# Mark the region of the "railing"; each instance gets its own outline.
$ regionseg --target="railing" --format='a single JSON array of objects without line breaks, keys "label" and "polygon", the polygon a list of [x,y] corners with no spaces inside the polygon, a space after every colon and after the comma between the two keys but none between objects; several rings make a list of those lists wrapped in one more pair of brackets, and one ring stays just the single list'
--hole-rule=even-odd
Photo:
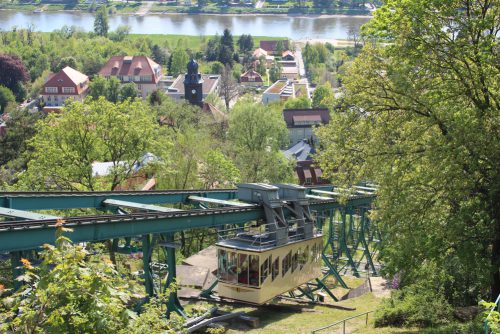
[{"label": "railing", "polygon": [[489,334],[493,333],[492,329],[490,326],[490,321],[496,321],[492,316],[494,311],[500,312],[500,293],[495,302],[495,304],[491,309],[489,313],[484,322],[484,332],[485,334]]},{"label": "railing", "polygon": [[326,326],[313,330],[312,333],[313,334],[324,330],[335,326],[341,324],[343,325],[343,332],[341,333],[345,334],[346,332],[346,321],[351,320],[362,316],[366,316],[365,325],[368,325],[368,314],[375,312],[373,310],[371,311],[366,312],[350,317],[349,317]]}]

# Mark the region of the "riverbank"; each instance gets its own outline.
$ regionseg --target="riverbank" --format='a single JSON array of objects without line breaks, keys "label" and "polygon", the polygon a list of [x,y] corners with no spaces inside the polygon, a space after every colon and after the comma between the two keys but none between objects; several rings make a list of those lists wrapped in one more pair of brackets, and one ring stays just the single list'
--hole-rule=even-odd
[{"label": "riverbank", "polygon": [[[334,8],[290,7],[280,7],[280,5],[269,7],[256,8],[247,6],[236,6],[220,7],[213,4],[201,7],[189,6],[178,6],[171,3],[163,2],[149,2],[147,11],[140,11],[144,2],[120,2],[116,1],[108,3],[110,14],[114,13],[128,15],[173,14],[219,15],[240,15],[244,16],[251,15],[279,15],[295,17],[310,18],[339,17],[345,16],[354,17],[371,17],[372,12],[368,9],[344,7]],[[93,12],[96,8],[95,3],[70,3],[68,4],[24,2],[0,0],[0,10],[9,10],[27,12],[55,12],[62,11],[85,12]]]}]

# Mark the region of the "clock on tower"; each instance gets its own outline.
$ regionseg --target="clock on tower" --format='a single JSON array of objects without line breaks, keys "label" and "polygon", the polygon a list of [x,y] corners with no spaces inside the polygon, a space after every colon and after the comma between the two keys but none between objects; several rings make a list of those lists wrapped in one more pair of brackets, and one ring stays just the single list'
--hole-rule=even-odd
[{"label": "clock on tower", "polygon": [[203,84],[203,80],[201,75],[198,71],[198,66],[197,62],[192,58],[187,65],[187,72],[185,76],[184,82],[185,94],[185,100],[189,101],[192,104],[202,106],[203,102],[203,92],[202,88]]}]

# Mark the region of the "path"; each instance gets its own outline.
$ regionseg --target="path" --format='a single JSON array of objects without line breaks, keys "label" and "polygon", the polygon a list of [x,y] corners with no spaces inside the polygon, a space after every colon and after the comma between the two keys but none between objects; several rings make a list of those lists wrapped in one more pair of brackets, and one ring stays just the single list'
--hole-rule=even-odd
[{"label": "path", "polygon": [[141,16],[143,16],[147,14],[150,10],[154,3],[153,1],[145,1],[144,3],[143,1],[141,7],[137,10],[136,15]]},{"label": "path", "polygon": [[391,291],[387,286],[387,280],[381,277],[370,277],[372,292],[376,297],[381,298],[386,298],[390,297],[391,293]]},{"label": "path", "polygon": [[302,55],[302,51],[300,46],[298,45],[296,45],[295,52],[295,56],[297,60],[298,68],[300,77],[304,77],[306,73],[305,71],[305,67]]}]

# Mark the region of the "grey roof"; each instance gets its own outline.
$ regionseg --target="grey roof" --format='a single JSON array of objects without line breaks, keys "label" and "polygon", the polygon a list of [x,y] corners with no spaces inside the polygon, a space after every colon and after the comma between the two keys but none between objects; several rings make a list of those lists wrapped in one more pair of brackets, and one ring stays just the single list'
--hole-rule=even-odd
[{"label": "grey roof", "polygon": [[312,150],[312,147],[304,140],[302,140],[285,151],[283,151],[284,155],[288,158],[294,158],[298,161],[303,161],[308,160],[310,154]]}]

